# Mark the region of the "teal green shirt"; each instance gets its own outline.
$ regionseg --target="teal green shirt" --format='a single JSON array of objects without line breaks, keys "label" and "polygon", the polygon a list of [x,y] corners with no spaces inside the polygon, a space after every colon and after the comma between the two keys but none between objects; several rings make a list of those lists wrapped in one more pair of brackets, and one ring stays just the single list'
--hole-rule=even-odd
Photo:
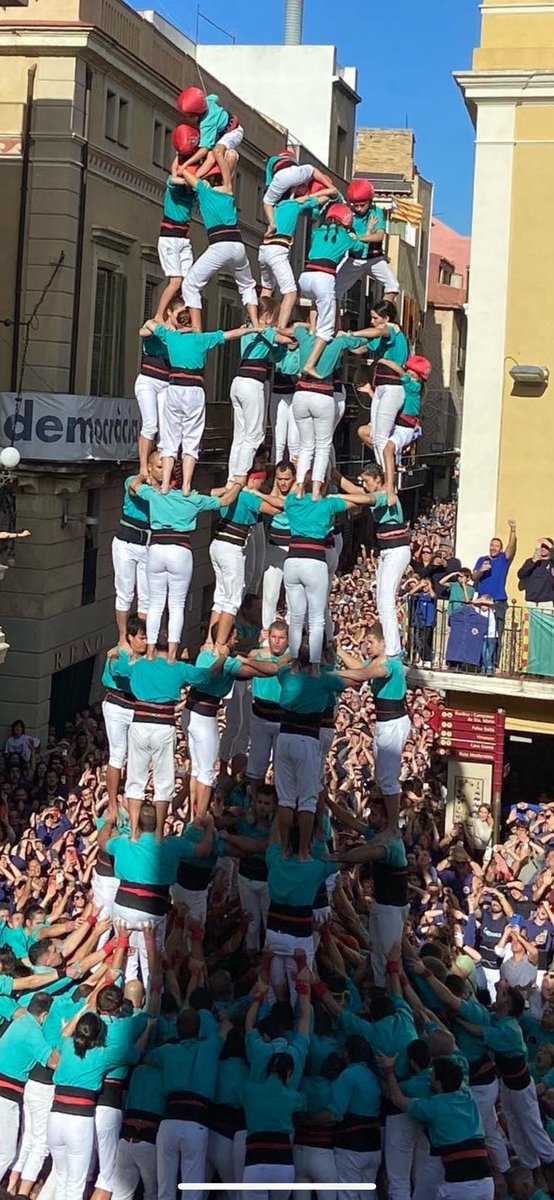
[{"label": "teal green shirt", "polygon": [[234,1108],[242,1108],[244,1101],[244,1092],[249,1076],[249,1067],[244,1059],[235,1057],[219,1060],[216,1083],[215,1096],[215,1104],[228,1105]]},{"label": "teal green shirt", "polygon": [[414,1120],[425,1124],[431,1146],[439,1148],[475,1138],[484,1138],[484,1131],[477,1104],[468,1088],[462,1087],[457,1092],[435,1094],[425,1099],[410,1099],[406,1114]]},{"label": "teal green shirt", "polygon": [[335,516],[347,510],[347,503],[340,496],[330,495],[314,500],[309,492],[300,497],[291,492],[285,497],[284,510],[288,519],[292,535],[313,538],[318,541],[323,541],[332,530]]},{"label": "teal green shirt", "polygon": [[394,524],[403,523],[404,517],[402,506],[399,499],[393,505],[389,505],[386,492],[376,492],[374,495],[374,503],[371,507],[372,516],[376,524],[385,529],[387,525]]},{"label": "teal green shirt", "polygon": [[391,658],[386,657],[387,675],[370,680],[371,692],[375,699],[390,700],[403,700],[407,691],[406,680],[406,673],[404,665],[400,659],[395,657]]},{"label": "teal green shirt", "polygon": [[[278,676],[259,677],[253,677],[251,684],[251,692],[253,700],[258,699],[277,704],[280,704],[281,692],[281,683]],[[280,661],[280,657],[272,655],[265,657],[262,652],[256,655],[256,659],[263,661],[268,661],[276,663]]]},{"label": "teal green shirt", "polygon": [[475,999],[470,998],[462,1002],[459,1011],[459,1016],[470,1023],[480,1025],[484,1034],[484,1045],[493,1051],[508,1057],[517,1057],[524,1055],[527,1059],[527,1050],[522,1030],[517,1020],[509,1016],[499,1017],[492,1013]]},{"label": "teal green shirt", "polygon": [[221,516],[223,520],[227,520],[240,525],[249,526],[256,524],[260,508],[263,501],[262,497],[247,489],[242,489],[235,500],[229,505],[221,508]]},{"label": "teal green shirt", "polygon": [[320,886],[328,878],[341,868],[335,861],[322,861],[314,859],[300,860],[294,855],[283,857],[281,846],[274,842],[269,845],[266,851],[266,860],[268,867],[268,884],[271,901],[277,904],[293,907],[308,907],[312,906]]},{"label": "teal green shirt", "polygon": [[160,1069],[154,1066],[141,1063],[132,1072],[129,1085],[125,1108],[129,1110],[158,1115],[163,1115],[165,1108],[165,1094],[163,1090],[163,1077]]},{"label": "teal green shirt", "polygon": [[45,1037],[42,1027],[32,1014],[26,1013],[13,1021],[1,1038],[1,1053],[0,1058],[2,1074],[21,1083],[26,1083],[34,1067],[38,1064],[45,1066],[51,1053],[51,1046]]},{"label": "teal green shirt", "polygon": [[353,1113],[358,1115],[372,1118],[380,1115],[382,1095],[380,1084],[376,1074],[364,1063],[353,1063],[344,1069],[332,1085],[330,1110],[337,1120],[342,1120],[347,1113]]},{"label": "teal green shirt", "polygon": [[[106,659],[101,679],[102,686],[110,689],[120,691],[126,695],[131,696],[130,675],[130,653],[120,647],[117,661],[107,658]],[[118,674],[117,680],[112,672],[112,661],[116,661],[121,664],[121,668],[122,674]],[[127,674],[127,663],[129,667],[129,677]]]},{"label": "teal green shirt", "polygon": [[[282,374],[297,376],[305,364],[309,356],[309,349],[306,348],[306,352],[301,355],[300,345],[294,348],[278,343],[274,347],[273,357],[276,370]],[[297,331],[295,327],[295,336],[297,336]]]},{"label": "teal green shirt", "polygon": [[449,599],[448,606],[448,615],[457,610],[466,602],[466,592],[467,594],[467,599],[471,600],[475,591],[474,587],[468,582],[465,586],[465,592],[460,582],[454,580],[446,585]]},{"label": "teal green shirt", "polygon": [[273,350],[278,329],[268,326],[259,331],[246,333],[240,340],[240,349],[241,361],[261,361],[269,359],[273,357]]},{"label": "teal green shirt", "polygon": [[309,1038],[298,1032],[291,1033],[288,1038],[276,1038],[269,1042],[264,1040],[256,1028],[246,1034],[246,1052],[250,1070],[249,1080],[253,1083],[260,1083],[266,1079],[268,1063],[275,1052],[284,1052],[290,1054],[294,1064],[294,1068],[291,1080],[291,1087],[299,1087],[306,1061],[309,1047]]},{"label": "teal green shirt", "polygon": [[0,946],[5,946],[11,949],[17,958],[21,958],[26,957],[29,947],[32,943],[31,935],[24,929],[23,925],[13,928],[5,925],[0,934]]},{"label": "teal green shirt", "polygon": [[340,1027],[348,1034],[356,1034],[363,1037],[370,1045],[375,1053],[381,1052],[387,1056],[397,1055],[395,1070],[398,1078],[402,1081],[410,1076],[407,1049],[409,1044],[418,1037],[413,1012],[405,1002],[398,997],[391,996],[396,1011],[390,1016],[371,1022],[343,1008],[339,1019]]},{"label": "teal green shirt", "polygon": [[142,339],[142,349],[144,357],[163,357],[167,362],[167,351],[165,343],[158,337],[152,334]]},{"label": "teal green shirt", "polygon": [[164,216],[175,222],[184,223],[189,223],[196,207],[196,199],[194,190],[185,183],[176,183],[170,175],[166,182],[163,205]]},{"label": "teal green shirt", "polygon": [[[106,1045],[102,1047],[95,1047],[88,1050],[82,1059],[76,1054],[72,1037],[64,1037],[60,1046],[61,1056],[54,1073],[54,1084],[70,1087],[78,1087],[100,1092],[105,1075],[120,1065],[121,1053],[119,1048]],[[136,1049],[129,1053],[129,1057],[136,1064],[140,1057],[140,1051]]]},{"label": "teal green shirt", "polygon": [[142,657],[132,662],[124,662],[120,656],[111,660],[111,672],[115,681],[129,679],[132,692],[136,699],[148,703],[167,703],[179,700],[182,689],[187,686],[201,687],[208,683],[211,677],[208,670],[199,670],[196,666],[183,662],[169,662],[165,657],[159,656],[153,660]]},{"label": "teal green shirt", "polygon": [[405,363],[409,353],[408,343],[403,331],[392,325],[390,325],[388,334],[383,337],[377,337],[370,340],[369,345],[369,349],[378,354],[380,358],[402,365]]},{"label": "teal green shirt", "polygon": [[[219,226],[234,227],[238,226],[238,220],[235,200],[232,194],[216,190],[209,185],[205,180],[199,179],[196,186],[196,193],[201,217],[207,230]],[[241,234],[237,232],[237,241],[242,241]]]},{"label": "teal green shirt", "polygon": [[193,371],[200,371],[204,369],[208,353],[225,342],[224,332],[220,330],[203,333],[180,332],[166,329],[162,324],[155,328],[155,334],[165,345],[171,366],[177,369]]},{"label": "teal green shirt", "polygon": [[181,837],[175,836],[166,837],[161,843],[157,841],[154,833],[141,832],[137,841],[132,842],[129,835],[112,836],[106,844],[105,850],[114,857],[115,871],[118,878],[124,881],[162,886],[168,886],[175,882],[179,862],[184,859],[192,860],[194,856],[194,847],[186,836]]},{"label": "teal green shirt", "polygon": [[[331,1104],[331,1096],[332,1086],[330,1081],[322,1076],[314,1074],[314,1075],[304,1077],[300,1086],[300,1090],[306,1101],[306,1112],[311,1115],[330,1110]],[[330,1049],[328,1053],[333,1052]]]},{"label": "teal green shirt", "polygon": [[429,1097],[433,1094],[431,1084],[432,1072],[432,1068],[429,1067],[412,1076],[411,1078],[402,1082],[401,1089],[404,1095],[410,1099],[425,1099]]},{"label": "teal green shirt", "polygon": [[[360,214],[354,213],[352,228],[353,232],[360,236],[365,236],[368,232],[375,233],[386,229],[386,221],[384,213],[382,209],[372,204],[364,215]],[[357,258],[367,259],[369,255],[370,249],[374,248],[375,244],[353,241],[351,243],[351,252],[355,252]],[[370,231],[368,228],[369,223],[373,218],[376,222]]]},{"label": "teal green shirt", "polygon": [[305,1110],[306,1104],[304,1096],[294,1088],[285,1086],[277,1076],[273,1075],[261,1082],[257,1083],[248,1083],[245,1089],[244,1099],[247,1133],[252,1134],[266,1132],[280,1132],[292,1135],[294,1128],[294,1114]]},{"label": "teal green shirt", "polygon": [[421,410],[421,382],[405,372],[401,379],[404,389],[404,399],[401,412],[410,416],[419,417]]},{"label": "teal green shirt", "polygon": [[110,1078],[125,1080],[127,1076],[129,1063],[137,1063],[137,1052],[135,1044],[144,1032],[148,1024],[148,1015],[144,1012],[136,1012],[128,1016],[112,1016],[102,1015],[107,1028],[106,1047],[119,1054],[121,1065],[110,1070]]},{"label": "teal green shirt", "polygon": [[199,122],[200,144],[203,148],[212,149],[217,143],[220,137],[225,131],[229,123],[230,113],[219,104],[219,97],[214,93],[207,95],[207,110]]},{"label": "teal green shirt", "polygon": [[328,223],[323,220],[321,224],[315,225],[312,231],[307,259],[306,269],[310,270],[310,263],[325,260],[337,266],[351,249],[353,244],[352,240],[347,230],[342,226],[333,222]]},{"label": "teal green shirt", "polygon": [[162,493],[148,484],[144,483],[138,488],[137,495],[147,503],[149,510],[151,528],[156,530],[167,528],[184,532],[196,530],[198,518],[203,511],[220,511],[221,503],[218,497],[207,495],[194,491],[185,497],[179,489],[173,489],[166,495]]},{"label": "teal green shirt", "polygon": [[[222,699],[229,694],[233,681],[238,675],[243,664],[239,658],[229,657],[225,661],[222,671],[217,675],[210,675],[209,671],[201,686],[196,685],[201,692],[213,697]],[[204,649],[199,652],[196,661],[195,666],[205,671],[217,661],[217,655],[208,649]]]},{"label": "teal green shirt", "polygon": [[146,502],[133,493],[129,492],[129,485],[135,477],[131,475],[125,478],[123,496],[123,519],[127,518],[143,525],[147,528],[149,523],[149,509]]},{"label": "teal green shirt", "polygon": [[286,714],[286,710],[302,714],[313,714],[322,713],[332,702],[334,693],[339,693],[345,690],[347,686],[340,675],[328,670],[322,670],[319,676],[313,676],[303,672],[293,672],[288,664],[279,669],[277,676],[281,689],[281,706]]},{"label": "teal green shirt", "polygon": [[301,203],[295,199],[285,199],[278,202],[274,207],[274,220],[276,233],[288,237],[294,237],[301,214],[318,211],[320,207],[317,200],[310,198]]},{"label": "teal green shirt", "polygon": [[201,1011],[201,1036],[187,1039],[176,1043],[168,1043],[157,1048],[148,1055],[147,1063],[160,1069],[162,1076],[162,1089],[166,1096],[179,1091],[193,1092],[209,1100],[213,1100],[215,1095],[219,1057],[223,1043],[217,1026],[214,1021],[208,1025],[205,1018],[212,1015]]}]

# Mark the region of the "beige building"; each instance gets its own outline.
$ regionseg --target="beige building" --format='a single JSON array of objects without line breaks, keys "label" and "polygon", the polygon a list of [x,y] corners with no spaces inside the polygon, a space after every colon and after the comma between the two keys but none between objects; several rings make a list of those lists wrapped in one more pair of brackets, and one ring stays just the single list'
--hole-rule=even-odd
[{"label": "beige building", "polygon": [[[0,338],[0,447],[13,439],[23,458],[18,472],[17,525],[31,528],[32,539],[15,543],[15,563],[5,575],[0,604],[2,624],[10,650],[2,669],[0,735],[17,716],[43,737],[51,719],[59,726],[87,701],[91,684],[96,697],[103,656],[115,637],[111,540],[119,518],[122,480],[132,467],[138,430],[133,385],[140,359],[138,327],[152,311],[162,278],[156,250],[164,185],[172,155],[171,134],[178,119],[174,99],[183,86],[201,84],[238,116],[246,131],[236,180],[241,228],[253,267],[264,228],[261,205],[264,160],[287,143],[287,129],[259,115],[203,69],[201,79],[187,40],[169,25],[134,11],[118,0],[33,0],[32,8],[5,10],[0,18],[0,157],[2,272],[0,276],[0,318],[11,322]],[[237,342],[214,354],[207,374],[208,420],[198,481],[200,488],[218,481],[226,465],[230,419],[229,386],[238,352]],[[193,583],[187,607],[186,639],[195,644],[210,596],[211,573],[207,555],[210,525],[198,533]],[[243,311],[233,281],[223,276],[206,289],[206,326],[230,328],[243,320]],[[204,231],[194,222],[191,236],[196,253],[205,247]],[[13,394],[18,388],[24,351],[23,397],[16,416]],[[300,236],[295,253],[304,252]],[[40,300],[38,315],[27,324]]]},{"label": "beige building", "polygon": [[[409,129],[360,128],[357,132],[354,166],[355,175],[370,178],[375,190],[375,200],[384,210],[387,216],[387,252],[400,284],[398,307],[403,327],[412,344],[417,345],[421,338],[427,302],[430,234],[434,186],[419,173],[415,164],[415,134]],[[369,284],[368,302],[377,298],[377,286]]]}]

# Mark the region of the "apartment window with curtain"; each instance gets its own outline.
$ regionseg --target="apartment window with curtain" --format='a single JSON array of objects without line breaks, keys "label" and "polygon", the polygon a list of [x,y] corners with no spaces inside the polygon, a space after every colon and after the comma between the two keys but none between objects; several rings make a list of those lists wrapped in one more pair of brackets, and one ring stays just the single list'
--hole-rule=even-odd
[{"label": "apartment window with curtain", "polygon": [[127,278],[119,271],[110,266],[99,265],[97,270],[91,377],[90,390],[92,395],[105,396],[122,396],[124,388],[126,302]]}]

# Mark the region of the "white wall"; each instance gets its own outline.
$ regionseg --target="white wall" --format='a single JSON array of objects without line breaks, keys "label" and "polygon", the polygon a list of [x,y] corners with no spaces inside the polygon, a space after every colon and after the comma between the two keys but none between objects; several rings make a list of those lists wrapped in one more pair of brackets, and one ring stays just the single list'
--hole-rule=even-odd
[{"label": "white wall", "polygon": [[330,131],[335,60],[335,50],[333,46],[198,45],[196,55],[197,62],[259,112],[288,129],[294,140],[298,140],[324,164],[329,165]]},{"label": "white wall", "polygon": [[515,106],[511,101],[478,103],[468,318],[468,331],[461,445],[460,480],[456,554],[471,567],[479,555],[485,552],[495,531],[500,434],[502,410],[511,210],[511,192]]}]

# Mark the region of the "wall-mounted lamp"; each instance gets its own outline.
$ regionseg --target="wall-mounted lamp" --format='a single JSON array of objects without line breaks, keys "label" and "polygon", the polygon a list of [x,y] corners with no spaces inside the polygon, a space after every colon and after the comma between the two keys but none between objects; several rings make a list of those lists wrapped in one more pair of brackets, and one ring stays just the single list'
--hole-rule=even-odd
[{"label": "wall-mounted lamp", "polygon": [[516,384],[527,386],[544,386],[548,383],[549,375],[549,368],[541,365],[516,364],[510,369],[509,373]]}]

